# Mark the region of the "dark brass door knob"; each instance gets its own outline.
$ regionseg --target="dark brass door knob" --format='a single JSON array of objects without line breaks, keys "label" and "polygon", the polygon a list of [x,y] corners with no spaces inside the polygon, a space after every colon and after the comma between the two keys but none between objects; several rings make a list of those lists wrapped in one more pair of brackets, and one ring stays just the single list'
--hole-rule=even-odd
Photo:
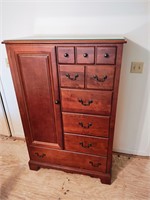
[{"label": "dark brass door knob", "polygon": [[59,104],[61,102],[59,100],[55,100],[55,104]]}]

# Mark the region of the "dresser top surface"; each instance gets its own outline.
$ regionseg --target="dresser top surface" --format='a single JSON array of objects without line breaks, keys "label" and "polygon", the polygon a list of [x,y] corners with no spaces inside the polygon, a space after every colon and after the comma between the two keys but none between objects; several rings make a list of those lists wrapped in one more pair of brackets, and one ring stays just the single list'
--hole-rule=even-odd
[{"label": "dresser top surface", "polygon": [[57,43],[126,43],[126,39],[125,38],[121,36],[117,36],[105,35],[104,36],[98,35],[63,35],[54,35],[56,36],[48,35],[32,35],[34,36],[24,37],[25,38],[12,39],[4,40],[2,43],[22,43]]}]

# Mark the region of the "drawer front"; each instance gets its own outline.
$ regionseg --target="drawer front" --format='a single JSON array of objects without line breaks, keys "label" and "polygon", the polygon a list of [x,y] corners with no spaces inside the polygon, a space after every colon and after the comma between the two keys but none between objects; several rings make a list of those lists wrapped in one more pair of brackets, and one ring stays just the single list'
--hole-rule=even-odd
[{"label": "drawer front", "polygon": [[84,66],[77,66],[71,65],[67,66],[61,65],[59,67],[60,71],[59,69],[60,75],[59,73],[60,81],[60,86],[63,87],[81,88],[84,88]]},{"label": "drawer front", "polygon": [[74,53],[74,47],[58,47],[57,50],[58,59],[58,63],[64,63],[73,64],[75,62]]},{"label": "drawer front", "polygon": [[114,66],[86,66],[86,88],[91,89],[113,89],[114,76],[115,68]]},{"label": "drawer front", "polygon": [[116,47],[97,47],[96,62],[98,64],[115,64],[116,60]]},{"label": "drawer front", "polygon": [[67,113],[64,112],[62,113],[63,119],[64,132],[69,133],[76,133],[84,135],[87,134],[85,135],[97,136],[108,137],[109,131],[109,118],[111,117],[105,116],[106,117],[101,116],[89,115],[85,114]]},{"label": "drawer front", "polygon": [[78,47],[76,48],[77,58],[77,63],[80,64],[94,64],[94,47]]},{"label": "drawer front", "polygon": [[105,174],[106,170],[107,157],[95,156],[89,155],[81,153],[65,151],[66,150],[60,151],[62,150],[47,149],[35,147],[30,147],[30,156],[31,160],[43,163],[43,162],[55,165],[67,166],[69,167],[85,169],[95,171],[104,172]]},{"label": "drawer front", "polygon": [[65,133],[64,136],[65,145],[65,149],[71,151],[79,152],[92,154],[104,156],[107,156],[108,140],[107,138],[102,138],[86,136],[83,136],[75,134]]},{"label": "drawer front", "polygon": [[87,113],[91,114],[93,113],[95,114],[110,115],[111,110],[111,106],[112,92],[110,91],[103,91],[85,90],[77,90],[61,89],[62,107],[62,111],[73,112],[83,113]]}]

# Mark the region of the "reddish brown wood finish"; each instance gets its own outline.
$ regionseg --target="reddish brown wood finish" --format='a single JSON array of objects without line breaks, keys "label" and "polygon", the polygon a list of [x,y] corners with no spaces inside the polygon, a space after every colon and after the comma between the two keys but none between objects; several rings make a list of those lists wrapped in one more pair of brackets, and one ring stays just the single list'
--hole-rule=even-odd
[{"label": "reddish brown wood finish", "polygon": [[93,64],[94,62],[94,47],[77,47],[76,49],[77,59],[77,63],[80,64]]},{"label": "reddish brown wood finish", "polygon": [[84,88],[84,66],[72,65],[60,65],[59,68],[60,74],[59,72],[60,81],[60,85],[61,87],[72,88]]},{"label": "reddish brown wood finish", "polygon": [[[50,65],[48,64],[49,60],[49,56],[45,54],[36,54],[32,53],[28,54],[27,53],[21,54],[22,53],[18,54],[17,55],[19,63],[19,67],[21,79],[22,81],[23,91],[26,98],[26,102],[28,109],[28,114],[30,122],[30,126],[31,128],[33,141],[39,141],[52,143],[56,143],[57,141],[56,129],[55,124],[54,107],[53,105],[54,103],[52,91],[52,85],[50,84],[52,77],[51,70],[49,69]],[[39,108],[38,114],[37,112],[37,108]]]},{"label": "reddish brown wood finish", "polygon": [[107,169],[107,173],[111,173],[112,161],[112,151],[113,145],[114,131],[116,115],[117,103],[118,95],[119,83],[120,77],[121,63],[122,59],[123,45],[121,44],[120,43],[117,47],[117,53],[118,51],[117,55],[116,64],[116,69],[114,85],[114,91],[112,103],[112,111],[110,123],[110,136],[108,150],[108,154]]},{"label": "reddish brown wood finish", "polygon": [[55,100],[59,99],[58,83],[58,79],[56,69],[55,54],[53,45],[52,47],[41,45],[34,45],[30,46],[26,45],[7,45],[8,56],[15,87],[22,120],[27,141],[28,145],[34,143],[37,145],[53,147],[54,148],[62,148],[63,144],[62,137],[61,119],[60,110],[60,105],[55,105]]},{"label": "reddish brown wood finish", "polygon": [[[70,113],[63,112],[62,115],[63,116],[64,132],[81,134],[84,135],[99,136],[104,137],[108,137],[109,131],[109,116],[107,116],[91,115],[84,114]],[[89,129],[88,126],[90,124],[92,124],[92,126],[89,126]],[[82,122],[83,126],[82,128],[81,124]]]},{"label": "reddish brown wood finish", "polygon": [[29,166],[30,170],[38,171],[40,168],[40,166],[29,161]]},{"label": "reddish brown wood finish", "polygon": [[[62,107],[62,111],[69,112],[76,112],[83,113],[94,114],[109,115],[111,111],[111,104],[112,92],[110,91],[105,91],[83,90],[79,90],[61,89]],[[81,102],[79,101],[82,100]],[[92,101],[91,103],[89,102]]]},{"label": "reddish brown wood finish", "polygon": [[58,47],[57,49],[58,55],[57,53],[58,59],[58,63],[62,63],[73,64],[75,62],[74,55],[74,47]]},{"label": "reddish brown wood finish", "polygon": [[[126,41],[122,39],[116,40],[107,40],[103,39],[101,40],[12,40],[4,41],[6,46],[17,98],[23,125],[28,149],[30,158],[29,165],[30,169],[37,170],[41,167],[60,169],[69,172],[85,174],[95,177],[99,177],[103,183],[111,184],[111,178],[112,152],[116,111],[119,82],[122,54],[123,45]],[[75,78],[77,72],[79,76],[74,80],[70,80]],[[68,71],[69,77],[64,76]],[[96,75],[96,78],[90,78]],[[107,76],[104,81],[104,76]]]},{"label": "reddish brown wood finish", "polygon": [[108,139],[106,138],[102,138],[86,136],[78,135],[67,133],[64,134],[65,149],[71,151],[77,152],[81,152],[90,154],[103,156],[107,156],[108,143]]},{"label": "reddish brown wood finish", "polygon": [[96,63],[99,64],[115,64],[116,58],[116,47],[97,47],[96,59]]},{"label": "reddish brown wood finish", "polygon": [[90,66],[86,66],[86,88],[89,89],[98,89],[107,90],[111,90],[113,89],[113,85],[114,77],[115,68],[114,66],[110,66],[106,65],[107,66],[96,65],[92,65]]},{"label": "reddish brown wood finish", "polygon": [[31,160],[29,162],[29,166],[31,170],[39,170],[41,166],[43,168],[48,168],[62,170],[66,172],[72,173],[76,173],[86,175],[88,175],[92,177],[100,178],[100,181],[104,184],[111,184],[111,174],[109,173],[103,173],[103,172],[87,170],[88,169],[77,168],[65,166],[63,166],[55,164],[40,162],[35,161]]}]

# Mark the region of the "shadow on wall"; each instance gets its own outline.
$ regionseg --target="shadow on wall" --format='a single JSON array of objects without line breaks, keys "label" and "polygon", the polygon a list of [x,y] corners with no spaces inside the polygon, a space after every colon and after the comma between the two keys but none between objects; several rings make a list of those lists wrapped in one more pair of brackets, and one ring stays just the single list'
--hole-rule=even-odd
[{"label": "shadow on wall", "polygon": [[[124,45],[123,60],[122,68],[121,73],[119,93],[117,115],[115,131],[114,150],[119,150],[123,152],[123,149],[127,149],[127,145],[129,148],[129,152],[124,153],[134,153],[139,155],[143,155],[147,154],[150,150],[149,138],[148,129],[148,118],[150,106],[150,89],[149,91],[150,85],[150,69],[148,65],[148,48],[141,46],[129,39],[127,39],[127,44]],[[141,74],[130,73],[131,61],[140,61],[144,62],[144,66],[143,73]],[[132,32],[125,35],[128,38],[134,38],[135,33],[138,31],[143,30],[142,28],[146,28],[144,24],[143,27],[140,27]],[[143,38],[144,44],[146,44],[145,42],[146,38]],[[135,37],[135,42],[137,39]]]}]

